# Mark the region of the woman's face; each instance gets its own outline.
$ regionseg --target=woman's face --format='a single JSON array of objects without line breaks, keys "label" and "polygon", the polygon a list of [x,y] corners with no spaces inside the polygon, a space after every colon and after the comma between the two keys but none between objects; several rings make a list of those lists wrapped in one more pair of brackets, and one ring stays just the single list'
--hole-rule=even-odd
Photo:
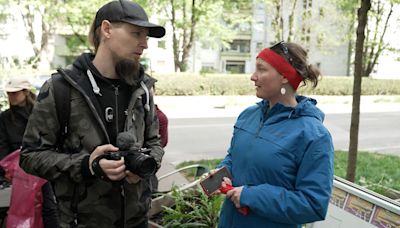
[{"label": "woman's face", "polygon": [[15,106],[25,106],[26,102],[26,98],[29,92],[28,90],[20,90],[22,91],[12,92],[7,92],[9,103],[10,105]]},{"label": "woman's face", "polygon": [[256,96],[266,100],[275,102],[279,100],[282,95],[281,95],[280,91],[282,87],[284,82],[286,79],[274,69],[271,65],[260,58],[257,58],[256,63],[256,71],[252,74],[251,79],[255,83],[256,89]]}]

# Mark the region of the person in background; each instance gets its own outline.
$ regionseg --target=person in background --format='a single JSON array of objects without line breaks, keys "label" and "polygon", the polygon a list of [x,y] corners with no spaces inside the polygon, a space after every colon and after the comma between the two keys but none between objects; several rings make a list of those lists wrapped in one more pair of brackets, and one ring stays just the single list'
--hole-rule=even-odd
[{"label": "person in background", "polygon": [[14,77],[9,80],[5,86],[5,90],[7,94],[9,104],[9,108],[0,114],[0,160],[9,154],[21,147],[22,139],[28,120],[30,114],[31,114],[34,103],[36,96],[31,90],[31,84],[26,78],[22,77]]},{"label": "person in background", "polygon": [[[259,103],[244,110],[239,116],[236,121],[230,147],[225,158],[217,167],[227,167],[232,175],[232,179],[224,178],[222,188],[232,184],[233,188],[228,191],[220,214],[219,227],[248,227],[299,228],[304,224],[325,219],[333,183],[333,164],[334,150],[331,136],[328,130],[323,126],[324,114],[316,106],[316,101],[311,98],[296,95],[296,91],[300,83],[311,83],[313,87],[317,86],[320,71],[308,62],[307,53],[299,44],[280,42],[272,47],[263,49],[256,57],[256,69],[251,78],[256,88],[256,96],[262,99]],[[238,209],[247,207],[249,211],[247,215],[242,214]]]},{"label": "person in background", "polygon": [[[147,215],[151,204],[151,192],[149,176],[140,174],[141,170],[128,169],[133,161],[136,165],[139,161],[128,159],[128,155],[121,152],[147,150],[150,158],[145,158],[151,166],[145,168],[153,175],[160,166],[164,152],[162,148],[153,97],[150,91],[156,80],[145,74],[139,60],[147,46],[148,37],[162,38],[165,34],[165,28],[149,22],[147,14],[141,6],[131,1],[120,0],[107,3],[97,11],[89,32],[89,41],[94,47],[94,53],[84,53],[77,58],[71,66],[61,69],[42,86],[29,121],[23,141],[20,165],[26,172],[46,179],[52,182],[58,203],[60,227],[90,227],[107,228],[118,227],[141,228],[148,227]],[[69,85],[70,98],[64,102],[69,102],[70,108],[67,126],[59,123],[55,103],[55,80],[62,80]]]},{"label": "person in background", "polygon": [[159,132],[161,139],[161,145],[163,148],[167,146],[168,142],[168,118],[162,110],[161,111],[156,103],[155,105],[156,111],[159,122]]},{"label": "person in background", "polygon": [[[0,160],[21,147],[23,135],[30,115],[32,111],[36,97],[35,93],[31,91],[32,86],[28,79],[24,77],[14,77],[9,80],[5,86],[5,90],[7,93],[9,104],[9,108],[0,114]],[[48,182],[42,186],[43,204],[42,211],[43,223],[45,228],[54,228],[58,227],[57,208],[56,203],[52,189],[51,184]]]}]

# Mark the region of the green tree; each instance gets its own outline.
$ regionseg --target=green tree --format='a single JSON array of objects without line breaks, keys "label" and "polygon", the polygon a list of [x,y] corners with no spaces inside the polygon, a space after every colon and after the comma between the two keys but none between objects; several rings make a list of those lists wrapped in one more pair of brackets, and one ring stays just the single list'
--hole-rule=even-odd
[{"label": "green tree", "polygon": [[360,112],[360,101],[362,78],[362,71],[363,59],[364,51],[363,53],[365,38],[365,30],[367,25],[368,17],[368,12],[371,8],[371,0],[362,0],[360,8],[358,10],[358,20],[356,45],[354,65],[354,70],[353,95],[352,112],[351,116],[350,137],[348,160],[346,179],[350,181],[354,182],[355,178],[357,158],[358,146],[359,120]]},{"label": "green tree", "polygon": [[301,1],[297,0],[260,0],[256,2],[265,4],[266,14],[271,20],[272,39],[276,41],[282,40],[286,40],[289,42],[301,42],[303,46],[308,47],[314,46],[325,52],[329,52],[326,46],[335,46],[343,43],[342,34],[332,32],[332,25],[337,26],[343,26],[341,15],[337,11],[336,0],[330,0],[326,1],[322,4],[313,0],[305,0]]},{"label": "green tree", "polygon": [[66,41],[69,53],[65,53],[68,55],[75,56],[79,54],[83,51],[92,51],[89,43],[87,37],[92,21],[93,21],[97,11],[100,7],[110,0],[93,0],[89,1],[73,0],[66,0],[62,12],[64,20],[60,22],[66,27],[65,31]]},{"label": "green tree", "polygon": [[[369,76],[373,72],[374,68],[379,61],[379,58],[384,51],[388,51],[392,53],[398,51],[390,45],[390,43],[385,41],[386,36],[389,28],[396,29],[392,25],[396,26],[398,18],[393,18],[393,7],[400,3],[400,0],[372,0],[370,13],[368,15],[368,23],[366,28],[365,43],[363,51],[364,55],[363,54],[362,76]],[[349,59],[354,53],[355,30],[357,22],[357,7],[358,1],[354,0],[335,0],[342,15],[348,20],[347,38],[349,45]],[[390,23],[392,21],[395,23]]]},{"label": "green tree", "polygon": [[[393,8],[396,3],[397,5],[399,1],[395,1],[379,0],[373,0],[368,20],[366,35],[366,43],[364,47],[363,64],[363,76],[369,76],[378,62],[379,62],[379,58],[384,50],[391,50],[392,48],[389,42],[385,42],[385,37],[389,28],[390,28],[390,24],[396,25],[396,23],[390,23],[393,15]],[[397,21],[395,17],[394,22]]]},{"label": "green tree", "polygon": [[179,71],[183,72],[187,70],[188,66],[187,64],[189,56],[195,41],[204,42],[210,44],[214,42],[213,46],[220,43],[225,44],[231,40],[233,36],[234,28],[237,24],[239,18],[243,18],[243,15],[238,11],[251,4],[249,0],[244,1],[232,0],[228,1],[218,0],[214,1],[202,0],[171,0],[167,1],[161,0],[153,0],[152,3],[160,14],[166,17],[168,23],[172,28],[173,53],[174,57],[175,71]]},{"label": "green tree", "polygon": [[44,54],[47,50],[49,42],[49,39],[54,33],[57,19],[59,15],[59,9],[61,9],[63,5],[63,1],[59,0],[12,0],[6,1],[2,0],[0,3],[5,10],[10,7],[14,7],[18,10],[18,15],[11,15],[10,11],[6,10],[2,12],[3,17],[21,17],[27,34],[28,39],[32,45],[32,48],[34,55],[26,62],[36,69],[38,63],[43,60],[49,62],[49,59],[43,59]]}]

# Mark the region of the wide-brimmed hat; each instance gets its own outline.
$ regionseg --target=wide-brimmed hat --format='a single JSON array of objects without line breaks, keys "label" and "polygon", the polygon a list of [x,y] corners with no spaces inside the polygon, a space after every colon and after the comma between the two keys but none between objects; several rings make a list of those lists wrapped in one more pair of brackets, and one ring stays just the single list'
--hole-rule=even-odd
[{"label": "wide-brimmed hat", "polygon": [[96,14],[95,21],[95,28],[99,27],[103,20],[107,20],[111,22],[124,22],[135,25],[147,28],[150,30],[148,36],[153,37],[160,38],[165,35],[165,28],[159,25],[154,24],[149,22],[148,17],[146,13],[142,7],[138,4],[130,1],[122,0],[113,1],[106,4],[99,9]]},{"label": "wide-brimmed hat", "polygon": [[5,86],[5,91],[8,92],[17,92],[26,89],[30,90],[32,86],[28,79],[27,79],[23,77],[12,77],[7,83]]}]

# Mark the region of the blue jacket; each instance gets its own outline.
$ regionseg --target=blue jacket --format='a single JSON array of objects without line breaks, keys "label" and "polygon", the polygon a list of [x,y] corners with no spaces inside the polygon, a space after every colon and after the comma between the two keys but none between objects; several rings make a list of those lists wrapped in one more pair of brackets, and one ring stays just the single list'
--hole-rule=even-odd
[{"label": "blue jacket", "polygon": [[297,96],[298,105],[294,108],[285,106],[279,103],[275,105],[267,112],[269,106],[268,101],[261,101],[256,105],[248,108],[240,114],[234,127],[234,131],[228,154],[218,167],[226,166],[231,172],[234,187],[244,186],[240,199],[240,205],[250,207],[250,213],[245,216],[241,215],[230,200],[226,199],[221,210],[219,227],[299,227],[303,224],[325,219],[333,183],[333,164],[334,150],[330,133],[323,125],[324,114],[315,106],[316,101],[310,98]]}]

